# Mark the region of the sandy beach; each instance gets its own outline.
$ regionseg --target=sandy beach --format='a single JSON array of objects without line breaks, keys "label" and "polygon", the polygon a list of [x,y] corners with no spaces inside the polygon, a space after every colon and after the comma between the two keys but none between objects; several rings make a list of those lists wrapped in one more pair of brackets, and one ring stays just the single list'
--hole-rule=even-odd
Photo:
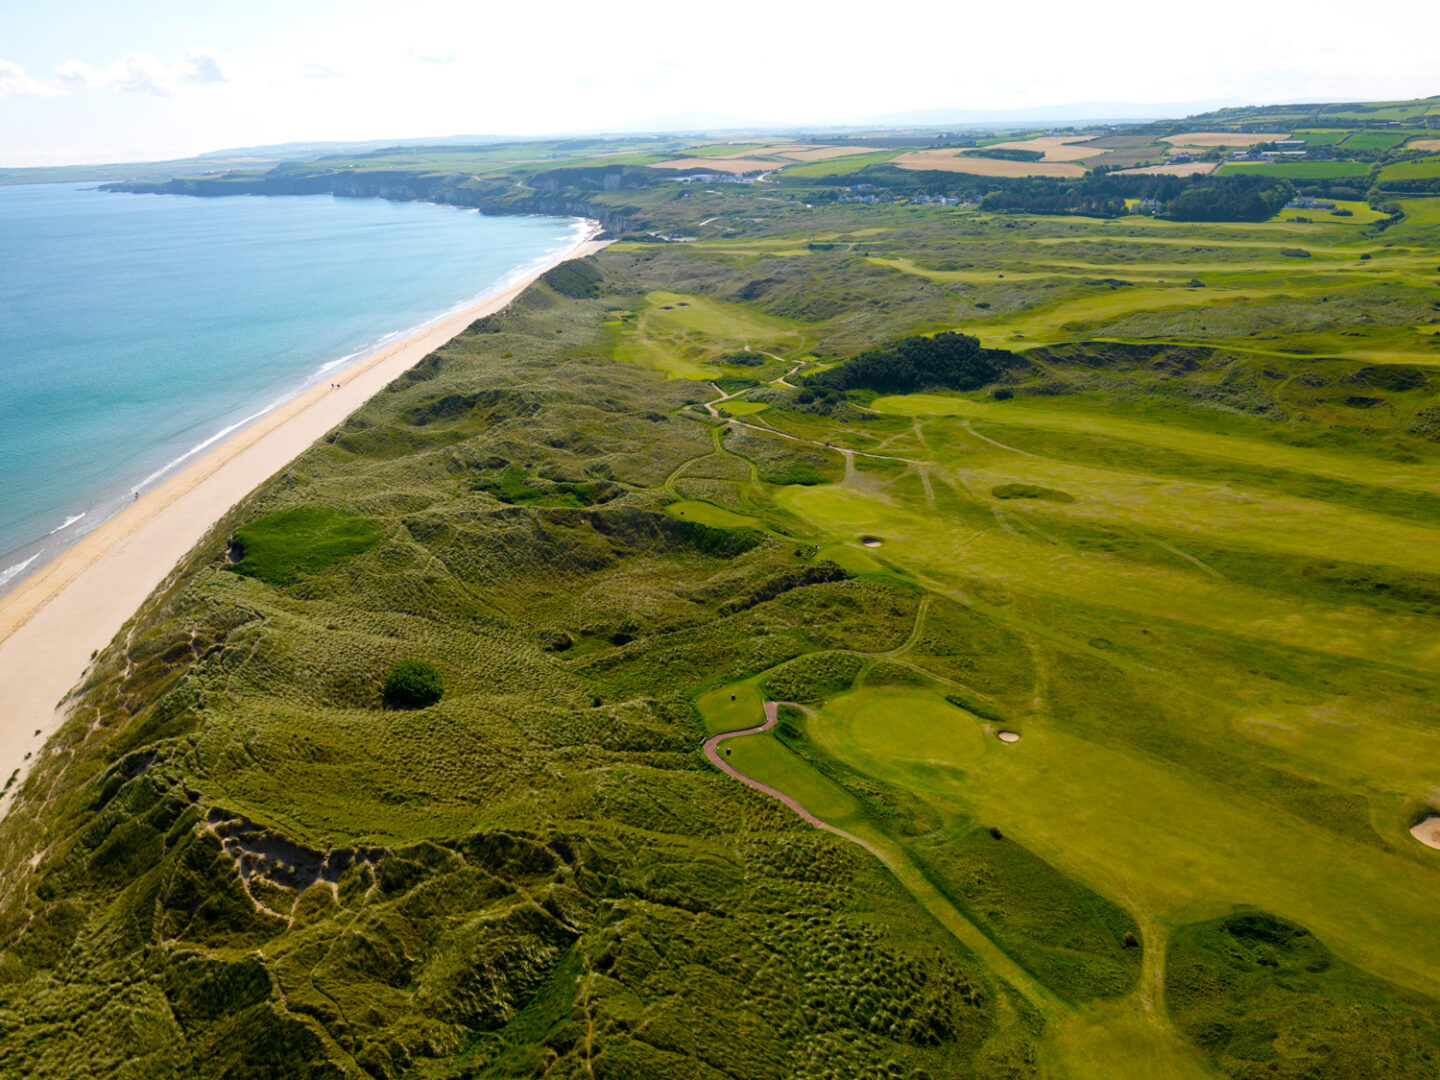
[{"label": "sandy beach", "polygon": [[460,333],[476,319],[503,309],[540,274],[559,262],[591,254],[605,246],[604,241],[584,240],[507,289],[483,298],[361,358],[323,384],[302,393],[235,434],[85,536],[0,599],[0,784],[22,769],[0,807],[4,814],[23,780],[25,768],[64,719],[63,701],[82,678],[94,651],[103,649],[153,590],[222,515],[403,372]]}]

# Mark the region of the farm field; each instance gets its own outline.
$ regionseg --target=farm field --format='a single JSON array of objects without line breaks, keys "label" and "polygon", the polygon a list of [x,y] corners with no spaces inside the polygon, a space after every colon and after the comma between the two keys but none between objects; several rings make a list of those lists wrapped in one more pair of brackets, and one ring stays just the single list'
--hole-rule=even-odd
[{"label": "farm field", "polygon": [[[622,237],[594,257],[560,267],[403,376],[230,512],[95,662],[64,728],[0,825],[0,1075],[183,1075],[195,1058],[238,1069],[243,1055],[312,1078],[850,1077],[973,1080],[1431,1078],[1440,1055],[1440,856],[1409,831],[1440,804],[1440,409],[1440,199],[1400,197],[1398,215],[1349,200],[1350,218],[1298,209],[1256,223],[1010,213],[929,202],[839,203],[833,184],[647,185],[586,195]],[[691,150],[707,165],[845,151],[784,169],[799,180],[884,161],[1034,168],[1026,163],[761,141]],[[432,663],[444,680],[441,700],[416,710],[383,707],[380,682],[402,658]],[[901,345],[947,350],[950,330],[997,351],[909,378]],[[756,784],[794,800],[823,830]]]},{"label": "farm field", "polygon": [[1251,146],[1285,137],[1283,134],[1251,134],[1232,132],[1197,131],[1173,135],[1163,136],[1163,140],[1177,146],[1206,147],[1234,147]]},{"label": "farm field", "polygon": [[885,162],[896,156],[896,151],[884,150],[867,153],[855,153],[789,166],[784,174],[788,177],[811,178],[832,175],[843,175],[857,171],[868,166]]},{"label": "farm field", "polygon": [[1411,132],[1359,132],[1349,136],[1340,145],[1345,148],[1359,150],[1382,150],[1389,149],[1403,142]]},{"label": "farm field", "polygon": [[1290,138],[1301,140],[1312,146],[1333,146],[1343,142],[1354,134],[1350,129],[1335,129],[1333,130],[1297,130],[1291,133]]},{"label": "farm field", "polygon": [[1011,141],[987,144],[987,149],[1015,149],[1037,151],[1044,154],[1043,162],[1067,162],[1076,161],[1095,156],[1095,147],[1082,137],[1074,136],[1043,136],[1032,139]]},{"label": "farm field", "polygon": [[1148,143],[1142,147],[1106,150],[1086,159],[1085,164],[1090,168],[1105,166],[1115,169],[1120,169],[1153,163],[1162,159],[1166,147],[1156,143]]},{"label": "farm field", "polygon": [[1198,162],[1164,164],[1133,168],[1123,170],[1126,174],[1143,175],[1164,175],[1179,176],[1208,175],[1218,168],[1217,162]]},{"label": "farm field", "polygon": [[913,151],[900,154],[891,159],[894,164],[905,169],[956,172],[982,176],[1079,176],[1085,173],[1084,167],[1072,162],[1042,160],[1034,162],[1025,162],[961,156],[959,151],[947,149]]},{"label": "farm field", "polygon": [[1309,179],[1333,179],[1368,176],[1371,166],[1362,162],[1326,161],[1294,161],[1290,162],[1234,162],[1225,164],[1222,171],[1226,175],[1247,174],[1280,177],[1300,180]]},{"label": "farm field", "polygon": [[836,158],[853,156],[858,153],[873,152],[878,148],[848,144],[841,146],[820,146],[794,149],[785,147],[774,148],[771,152],[775,156],[789,161],[804,162],[825,161]]},{"label": "farm field", "polygon": [[647,162],[651,167],[659,169],[693,169],[700,166],[709,171],[741,174],[783,167],[786,161],[775,158],[759,158],[707,156],[699,159],[691,158],[675,158],[667,160]]},{"label": "farm field", "polygon": [[1382,182],[1392,180],[1429,179],[1440,178],[1440,157],[1401,162],[1385,166],[1381,171],[1380,178]]}]

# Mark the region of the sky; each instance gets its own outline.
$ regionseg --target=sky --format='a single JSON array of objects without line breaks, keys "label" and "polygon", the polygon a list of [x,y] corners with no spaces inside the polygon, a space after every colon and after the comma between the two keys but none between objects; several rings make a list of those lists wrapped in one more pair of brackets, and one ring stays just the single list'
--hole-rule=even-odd
[{"label": "sky", "polygon": [[819,124],[923,108],[1004,109],[1094,101],[1168,103],[1223,99],[1246,103],[1403,98],[1440,94],[1440,5],[1431,0],[1310,1],[1302,5],[1252,0],[1120,7],[1037,0],[1022,5],[921,0],[900,4],[726,0],[722,3],[638,0],[496,4],[449,0],[0,0],[0,166],[157,160],[228,148],[305,140],[358,140],[470,134],[518,135],[619,129],[682,113],[718,114],[758,123]]}]

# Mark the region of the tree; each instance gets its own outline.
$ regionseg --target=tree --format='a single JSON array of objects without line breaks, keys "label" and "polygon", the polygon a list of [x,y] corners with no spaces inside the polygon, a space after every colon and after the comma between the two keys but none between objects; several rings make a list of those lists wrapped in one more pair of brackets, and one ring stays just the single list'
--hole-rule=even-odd
[{"label": "tree", "polygon": [[405,659],[395,664],[386,676],[383,691],[383,699],[386,706],[391,708],[408,709],[423,708],[440,701],[444,691],[443,681],[439,670],[425,660]]}]

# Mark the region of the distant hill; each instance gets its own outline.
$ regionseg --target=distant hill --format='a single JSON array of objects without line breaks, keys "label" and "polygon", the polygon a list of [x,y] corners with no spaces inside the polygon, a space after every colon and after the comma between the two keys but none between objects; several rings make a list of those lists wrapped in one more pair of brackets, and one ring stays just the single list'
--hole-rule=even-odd
[{"label": "distant hill", "polygon": [[1256,105],[1222,108],[1188,117],[1190,121],[1226,126],[1255,123],[1335,125],[1342,126],[1372,126],[1384,123],[1407,123],[1420,126],[1440,126],[1440,94],[1425,98],[1370,102],[1296,103],[1269,105]]},{"label": "distant hill", "polygon": [[1156,103],[1086,102],[994,110],[981,110],[946,108],[917,110],[875,115],[858,119],[856,123],[887,126],[984,125],[1027,123],[1053,123],[1128,122],[1179,118],[1195,112],[1237,105],[1236,99],[1206,99],[1186,102]]}]

